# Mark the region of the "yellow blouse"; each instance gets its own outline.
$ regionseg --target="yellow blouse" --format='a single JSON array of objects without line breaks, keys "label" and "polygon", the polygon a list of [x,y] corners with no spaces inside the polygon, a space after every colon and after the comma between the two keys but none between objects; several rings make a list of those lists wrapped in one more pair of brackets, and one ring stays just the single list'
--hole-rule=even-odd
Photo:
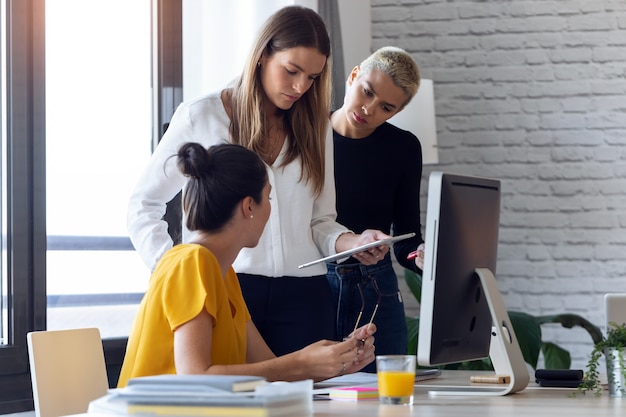
[{"label": "yellow blouse", "polygon": [[163,374],[176,374],[174,359],[174,332],[178,327],[194,318],[203,308],[214,318],[211,359],[213,364],[240,364],[246,362],[246,324],[251,318],[242,295],[237,276],[231,267],[223,279],[220,267],[213,253],[203,246],[195,244],[181,244],[174,247],[164,254],[151,276],[148,289],[142,300],[130,334],[125,356],[117,387],[124,387],[129,379],[134,377]]}]

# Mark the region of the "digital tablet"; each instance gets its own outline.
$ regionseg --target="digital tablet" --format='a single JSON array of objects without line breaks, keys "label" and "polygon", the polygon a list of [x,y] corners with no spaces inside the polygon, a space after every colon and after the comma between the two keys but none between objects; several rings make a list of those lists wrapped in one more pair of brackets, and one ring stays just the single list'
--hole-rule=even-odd
[{"label": "digital tablet", "polygon": [[331,262],[342,258],[346,258],[356,253],[364,251],[370,248],[376,247],[382,245],[388,245],[392,243],[410,238],[415,236],[417,234],[412,232],[413,233],[409,233],[388,238],[368,243],[355,248],[338,253],[334,255],[329,256],[313,261],[298,266],[299,269],[305,268],[319,263],[326,262]]}]

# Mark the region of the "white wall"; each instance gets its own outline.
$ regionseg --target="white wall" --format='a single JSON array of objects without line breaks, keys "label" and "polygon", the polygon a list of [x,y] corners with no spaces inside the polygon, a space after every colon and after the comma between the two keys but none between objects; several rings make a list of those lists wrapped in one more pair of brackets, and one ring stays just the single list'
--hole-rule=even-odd
[{"label": "white wall", "polygon": [[[231,0],[227,1],[183,0],[183,26],[184,30],[183,65],[184,88],[183,95],[185,100],[222,88],[228,82],[240,74],[252,41],[263,22],[276,10],[290,4],[297,4],[317,10],[317,0]],[[371,52],[370,8],[370,0],[338,0],[344,46],[344,66],[346,75]],[[212,34],[216,32],[222,34],[217,40]],[[235,18],[235,13],[241,17]]]},{"label": "white wall", "polygon": [[[338,0],[341,25],[341,33],[343,45],[344,73],[346,77],[354,67],[373,52],[371,34],[371,7],[370,0]],[[419,138],[422,146],[424,164],[438,163],[437,135],[435,118],[434,91],[432,80],[424,80],[416,96],[403,111],[392,118],[390,122],[399,127],[412,132]],[[393,41],[389,45],[397,46]]]},{"label": "white wall", "polygon": [[435,164],[439,162],[438,154],[434,88],[433,80],[422,78],[420,84],[417,94],[405,108],[390,119],[389,122],[401,128],[413,132],[418,138],[422,147],[422,160],[424,165],[429,164]]},{"label": "white wall", "polygon": [[270,15],[282,7],[292,4],[297,4],[317,10],[317,0],[231,0],[225,1],[183,0],[183,99],[187,100],[222,88],[230,81],[241,73],[248,52],[259,28]]},{"label": "white wall", "polygon": [[372,52],[371,45],[371,13],[370,0],[337,0],[338,2],[341,27],[341,33],[343,45],[344,73],[347,78],[350,71]]},{"label": "white wall", "polygon": [[[183,99],[187,100],[222,88],[230,81],[241,73],[248,52],[259,28],[272,13],[282,7],[292,4],[301,4],[309,7],[312,1],[316,4],[317,0],[298,1],[294,0],[233,0],[225,1],[183,0],[183,76],[184,82]],[[214,33],[219,33],[218,38]]]}]

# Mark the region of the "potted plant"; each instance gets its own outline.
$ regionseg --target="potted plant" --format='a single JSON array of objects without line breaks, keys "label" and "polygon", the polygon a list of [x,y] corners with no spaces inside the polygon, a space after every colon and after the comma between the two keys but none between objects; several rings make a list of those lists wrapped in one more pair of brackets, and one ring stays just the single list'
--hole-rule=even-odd
[{"label": "potted plant", "polygon": [[588,362],[583,384],[579,385],[579,392],[585,393],[592,390],[595,396],[600,396],[602,391],[599,368],[602,355],[606,358],[607,376],[609,387],[609,395],[622,397],[626,395],[626,323],[619,324],[612,322],[609,324],[606,337],[595,343]]}]

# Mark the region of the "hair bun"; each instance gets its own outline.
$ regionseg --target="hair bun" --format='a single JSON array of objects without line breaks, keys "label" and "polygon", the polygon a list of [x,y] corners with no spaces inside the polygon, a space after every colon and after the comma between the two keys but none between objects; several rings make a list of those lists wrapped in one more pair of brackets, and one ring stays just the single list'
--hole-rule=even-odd
[{"label": "hair bun", "polygon": [[203,146],[197,143],[184,143],[178,151],[179,167],[184,175],[197,179],[206,177],[210,175],[212,170],[212,164],[207,151]]}]

